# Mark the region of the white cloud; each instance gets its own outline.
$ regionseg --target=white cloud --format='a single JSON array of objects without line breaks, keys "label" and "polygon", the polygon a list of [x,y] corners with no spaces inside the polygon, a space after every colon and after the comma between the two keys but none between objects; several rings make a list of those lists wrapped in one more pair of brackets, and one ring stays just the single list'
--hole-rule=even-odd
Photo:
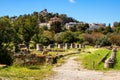
[{"label": "white cloud", "polygon": [[68,0],[72,3],[75,3],[75,0]]}]

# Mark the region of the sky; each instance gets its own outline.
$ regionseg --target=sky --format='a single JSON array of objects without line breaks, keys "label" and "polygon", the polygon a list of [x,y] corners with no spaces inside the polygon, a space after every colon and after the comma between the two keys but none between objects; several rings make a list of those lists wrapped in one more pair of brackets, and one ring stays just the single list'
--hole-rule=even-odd
[{"label": "sky", "polygon": [[80,21],[91,23],[104,23],[108,24],[111,23],[111,24],[116,21],[120,21],[120,0],[0,0],[0,16],[7,16],[5,15],[12,16],[17,16],[26,14],[30,14],[35,11],[39,12],[43,10],[43,9],[47,9],[49,13],[50,12],[63,14],[67,14],[70,17],[72,17]]}]

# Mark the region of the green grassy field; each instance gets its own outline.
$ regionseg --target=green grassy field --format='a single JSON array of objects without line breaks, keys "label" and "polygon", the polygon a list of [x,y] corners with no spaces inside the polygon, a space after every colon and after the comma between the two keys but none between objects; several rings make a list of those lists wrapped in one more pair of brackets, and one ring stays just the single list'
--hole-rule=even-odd
[{"label": "green grassy field", "polygon": [[116,70],[120,70],[120,51],[117,51],[116,54],[116,62],[114,68]]},{"label": "green grassy field", "polygon": [[52,73],[53,75],[52,66],[50,65],[46,65],[42,66],[31,66],[27,67],[13,66],[8,67],[4,68],[0,68],[0,76],[6,78],[6,79],[15,80],[41,80],[45,77],[50,76]]},{"label": "green grassy field", "polygon": [[[78,59],[76,60],[80,61],[78,60],[82,61],[82,64],[84,68],[89,69],[102,70],[104,70],[104,61],[102,61],[102,58],[106,55],[108,56],[106,57],[110,56],[111,51],[106,49],[101,48],[99,49],[90,48],[85,50],[84,48],[84,51],[80,52],[82,53],[80,54]],[[107,54],[108,54],[109,55],[107,55]]]}]

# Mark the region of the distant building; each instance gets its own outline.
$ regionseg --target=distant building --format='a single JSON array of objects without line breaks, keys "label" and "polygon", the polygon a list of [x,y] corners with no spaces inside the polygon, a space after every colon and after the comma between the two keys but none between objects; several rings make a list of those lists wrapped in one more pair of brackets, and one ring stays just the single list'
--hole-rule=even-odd
[{"label": "distant building", "polygon": [[75,27],[80,24],[86,24],[83,22],[78,22],[80,23],[74,22],[70,22],[65,24],[65,28],[69,30],[71,26],[72,27]]},{"label": "distant building", "polygon": [[50,29],[50,24],[48,23],[39,23],[39,28],[41,28],[45,26],[49,29]]},{"label": "distant building", "polygon": [[48,30],[49,29],[51,28],[51,24],[56,21],[60,21],[61,23],[61,19],[57,17],[53,17],[53,19],[52,17],[48,23],[40,23],[39,21],[39,27],[41,28],[45,26],[47,26]]},{"label": "distant building", "polygon": [[62,20],[61,19],[57,17],[52,17],[54,18],[51,18],[49,22],[50,24],[57,21],[61,22]]},{"label": "distant building", "polygon": [[93,30],[97,29],[101,27],[105,27],[107,25],[104,23],[91,23],[93,24],[89,24],[89,29],[87,30]]}]

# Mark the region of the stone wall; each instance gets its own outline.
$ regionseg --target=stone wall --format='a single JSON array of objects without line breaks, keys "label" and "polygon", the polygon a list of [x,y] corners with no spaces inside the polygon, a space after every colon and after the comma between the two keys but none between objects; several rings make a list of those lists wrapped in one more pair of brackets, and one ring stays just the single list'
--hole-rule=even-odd
[{"label": "stone wall", "polygon": [[112,51],[111,56],[107,59],[105,61],[104,68],[113,68],[115,63],[116,52],[116,48],[113,48]]},{"label": "stone wall", "polygon": [[30,55],[26,54],[28,55],[18,54],[16,55],[14,55],[14,63],[20,65],[40,65],[45,63],[46,61],[46,56],[41,56],[34,54],[28,54]]}]

